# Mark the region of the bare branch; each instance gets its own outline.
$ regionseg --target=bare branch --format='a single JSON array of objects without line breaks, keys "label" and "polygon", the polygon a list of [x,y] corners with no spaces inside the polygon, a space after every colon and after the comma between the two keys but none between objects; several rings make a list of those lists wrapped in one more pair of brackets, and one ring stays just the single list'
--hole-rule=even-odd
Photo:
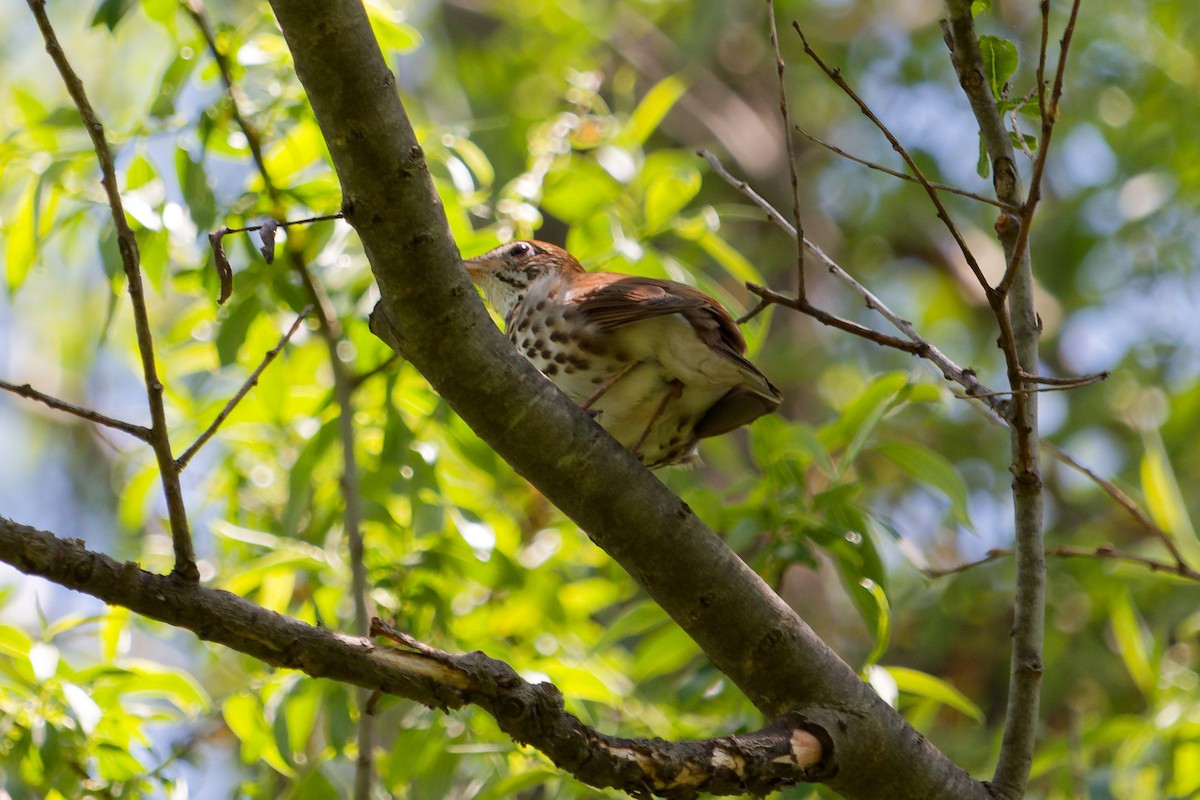
[{"label": "bare branch", "polygon": [[[1024,379],[1030,382],[1048,384],[1040,388],[1025,388],[1013,390],[999,390],[985,394],[991,396],[1010,397],[1018,395],[1027,396],[1034,394],[1054,392],[1069,391],[1097,383],[1107,378],[1108,372],[1075,378],[1049,378],[1034,376],[1026,376],[1022,373]],[[984,392],[973,395],[970,399],[978,399],[985,396]]]},{"label": "bare branch", "polygon": [[[822,726],[797,713],[787,714],[759,732],[699,741],[630,740],[601,734],[565,712],[562,694],[551,683],[529,684],[509,665],[478,652],[461,655],[446,654],[399,634],[408,651],[374,645],[369,639],[329,631],[265,609],[230,593],[154,574],[87,549],[79,539],[68,540],[0,517],[0,559],[23,571],[192,632],[204,640],[221,644],[270,664],[415,700],[434,708],[457,709],[473,703],[494,717],[502,730],[517,741],[534,746],[579,779],[596,787],[617,787],[636,794],[654,793],[673,798],[693,798],[701,792],[725,795],[765,794],[800,781],[821,779],[832,762],[831,741]],[[380,622],[372,632],[392,631]]]},{"label": "bare branch", "polygon": [[[908,182],[920,184],[920,181],[911,175],[890,168],[872,161],[854,155],[809,133],[798,126],[794,129],[810,141],[828,150],[841,157]],[[935,182],[929,182],[929,186],[939,191],[943,191],[961,196],[1013,212],[1018,212],[1019,208],[1011,207],[996,199],[955,187]]]},{"label": "bare branch", "polygon": [[1111,375],[1107,370],[1102,372],[1079,376],[1063,378],[1033,375],[1022,372],[1020,377],[1025,381],[1050,386],[1069,388],[1075,388],[1089,385],[1106,380]]},{"label": "bare branch", "polygon": [[101,181],[107,195],[133,312],[137,343],[144,377],[151,419],[149,442],[155,454],[165,495],[175,560],[174,574],[188,581],[199,580],[191,536],[178,473],[172,456],[164,404],[164,389],[157,372],[152,335],[146,303],[135,236],[126,219],[118,186],[113,158],[106,140],[104,128],[87,97],[83,84],[68,61],[47,15],[44,0],[27,0],[46,44],[46,48],[88,130],[102,174]]},{"label": "bare branch", "polygon": [[[1095,548],[1063,546],[1048,549],[1044,555],[1055,558],[1086,558],[1118,561],[1137,565],[1148,568],[1151,572],[1163,572],[1172,574],[1188,580],[1200,582],[1200,573],[1181,563],[1172,563],[1144,557],[1139,555],[1120,550],[1111,545],[1103,545]],[[926,577],[934,579],[965,572],[1013,555],[1013,550],[1008,548],[996,548],[988,551],[984,557],[978,560],[944,568],[926,568],[921,570]]]},{"label": "bare branch", "polygon": [[906,149],[888,128],[874,113],[849,85],[838,70],[828,66],[821,57],[811,46],[802,30],[797,23],[793,22],[793,26],[801,38],[805,52],[824,73],[856,103],[861,111],[886,137],[894,150],[901,156],[917,181],[925,190],[935,208],[937,215],[953,238],[984,292],[990,298],[994,291],[965,240],[943,204],[936,190],[930,183]]},{"label": "bare branch", "polygon": [[770,40],[776,64],[779,94],[779,104],[783,125],[783,134],[786,145],[786,149],[792,193],[794,226],[796,230],[798,297],[803,300],[806,296],[804,232],[801,216],[795,150],[785,80],[785,63],[781,55],[776,19],[774,0],[768,0],[768,14],[770,25]]},{"label": "bare branch", "polygon": [[196,454],[212,437],[238,404],[258,382],[259,378],[268,365],[275,359],[299,328],[303,320],[310,313],[312,306],[307,306],[299,315],[275,347],[265,353],[264,358],[239,389],[229,400],[210,425],[184,453],[176,461],[177,468],[182,471]]},{"label": "bare branch", "polygon": [[749,291],[759,297],[762,303],[782,305],[810,316],[825,325],[839,329],[884,346],[893,348],[915,355],[921,355],[923,348],[922,344],[881,333],[830,313],[816,307],[802,297],[792,298],[769,289],[752,283],[745,284]]},{"label": "bare branch", "polygon": [[[1006,402],[996,399],[995,393],[979,382],[973,370],[960,367],[917,333],[911,322],[902,318],[828,256],[815,243],[805,239],[804,244],[808,251],[831,273],[863,298],[869,308],[877,312],[915,345],[916,349],[909,351],[907,344],[899,349],[914,353],[934,364],[947,379],[963,387],[968,397],[977,398],[1002,419],[1008,419],[1009,410]],[[796,229],[766,200],[744,181],[731,174],[714,154],[701,149],[699,153],[719,176],[762,209],[769,219],[791,236],[797,236]],[[757,291],[755,287],[748,287],[761,297],[811,314],[811,306],[799,307],[799,301],[767,290]],[[850,328],[838,325],[849,332],[872,338]],[[856,326],[851,322],[846,322],[850,326]]]},{"label": "bare branch", "polygon": [[524,680],[508,665],[479,653],[453,655],[428,646],[376,618],[372,621],[371,634],[396,641],[409,652],[403,654],[411,669],[453,687],[489,711],[496,707],[515,718],[518,705],[522,716],[536,720],[540,741],[529,741],[514,733],[517,740],[535,745],[557,764],[589,785],[622,789],[636,796],[695,797],[698,793],[763,795],[796,782],[817,777],[825,746],[817,735],[807,729],[803,716],[791,714],[765,729],[753,733],[701,741],[668,742],[661,739],[621,739],[599,733],[564,711],[560,690],[548,683],[533,685]]},{"label": "bare branch", "polygon": [[22,397],[35,400],[55,409],[98,424],[124,432],[144,442],[150,442],[151,430],[143,426],[119,420],[89,409],[58,399],[34,389],[28,384],[16,385],[0,379],[0,388]]}]

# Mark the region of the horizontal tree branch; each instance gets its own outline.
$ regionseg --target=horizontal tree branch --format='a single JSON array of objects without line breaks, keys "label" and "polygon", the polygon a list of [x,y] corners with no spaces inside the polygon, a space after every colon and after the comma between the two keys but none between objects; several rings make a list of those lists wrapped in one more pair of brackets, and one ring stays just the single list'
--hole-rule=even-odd
[{"label": "horizontal tree branch", "polygon": [[54,409],[128,434],[144,442],[149,442],[151,434],[150,428],[110,417],[101,413],[56,398],[32,388],[30,384],[13,384],[0,379],[0,389],[10,392],[16,395],[40,402]]},{"label": "horizontal tree branch", "polygon": [[147,571],[132,562],[121,563],[87,548],[80,539],[67,539],[0,517],[0,559],[25,572],[180,628],[276,666],[299,670],[313,677],[333,679],[447,710],[475,704],[493,716],[504,733],[545,753],[555,764],[589,785],[684,799],[701,793],[762,795],[801,781],[819,779],[832,761],[829,735],[802,715],[789,713],[759,732],[700,741],[667,742],[660,739],[623,739],[599,733],[565,711],[562,693],[550,683],[532,684],[522,679],[510,665],[479,652],[453,656],[399,636],[377,620],[371,632],[401,639],[413,652],[376,645],[369,639],[341,634],[270,611],[231,593]]},{"label": "horizontal tree branch", "polygon": [[[1065,545],[1046,549],[1045,556],[1052,558],[1086,558],[1119,561],[1146,567],[1152,572],[1161,572],[1171,574],[1190,581],[1200,582],[1200,573],[1181,561],[1169,562],[1147,557],[1121,550],[1112,545],[1104,545],[1093,548]],[[967,571],[1014,555],[1011,548],[994,548],[987,551],[984,557],[977,560],[943,568],[926,568],[921,570],[926,577],[938,578]]]}]

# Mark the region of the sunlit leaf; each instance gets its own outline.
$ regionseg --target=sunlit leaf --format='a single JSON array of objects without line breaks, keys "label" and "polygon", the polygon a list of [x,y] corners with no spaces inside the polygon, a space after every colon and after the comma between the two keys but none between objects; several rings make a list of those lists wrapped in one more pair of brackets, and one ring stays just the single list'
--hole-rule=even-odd
[{"label": "sunlit leaf", "polygon": [[257,699],[248,693],[241,693],[230,696],[222,706],[222,715],[229,728],[241,742],[242,758],[245,763],[252,764],[260,760],[266,763],[280,773],[289,777],[294,775],[294,769],[284,760],[277,747]]},{"label": "sunlit leaf", "polygon": [[700,189],[701,181],[699,171],[694,169],[676,171],[658,176],[646,190],[644,213],[646,220],[647,233],[651,234],[665,228],[670,222],[672,217],[687,205]]},{"label": "sunlit leaf", "polygon": [[1135,684],[1147,699],[1154,697],[1157,682],[1156,670],[1151,661],[1150,648],[1147,642],[1147,634],[1144,630],[1128,590],[1123,589],[1113,593],[1109,606],[1111,626],[1118,650],[1128,672]]},{"label": "sunlit leaf", "polygon": [[1200,563],[1200,540],[1193,525],[1175,474],[1160,437],[1153,433],[1146,433],[1143,438],[1145,450],[1140,467],[1142,486],[1148,510],[1157,525],[1170,535],[1191,563]]},{"label": "sunlit leaf", "polygon": [[948,682],[934,676],[911,668],[892,666],[884,667],[896,682],[898,688],[903,693],[929,698],[958,711],[978,722],[983,722],[984,718],[982,710]]},{"label": "sunlit leaf", "polygon": [[664,117],[687,90],[689,84],[679,75],[672,75],[661,80],[648,91],[623,127],[616,139],[618,146],[635,147],[642,145],[658,127]]},{"label": "sunlit leaf", "polygon": [[37,178],[28,182],[17,204],[17,210],[4,226],[5,250],[5,272],[6,282],[10,293],[15,293],[24,282],[37,257],[35,217],[35,207],[37,195]]}]

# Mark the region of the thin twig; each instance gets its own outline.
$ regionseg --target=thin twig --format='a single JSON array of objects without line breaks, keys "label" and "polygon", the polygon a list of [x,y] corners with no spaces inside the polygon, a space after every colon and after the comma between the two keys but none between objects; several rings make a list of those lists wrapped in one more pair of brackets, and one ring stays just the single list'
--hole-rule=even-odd
[{"label": "thin twig", "polygon": [[[797,125],[795,130],[810,141],[829,150],[839,156],[862,165],[908,182],[920,184],[919,180],[906,173],[895,170],[878,163],[854,155],[809,133]],[[1018,208],[1012,207],[996,199],[956,187],[931,181],[929,185],[939,191],[943,191],[961,196],[1005,210],[1018,213]]]},{"label": "thin twig", "polygon": [[763,304],[777,304],[799,311],[812,317],[823,324],[848,332],[881,345],[899,350],[915,355],[921,355],[923,344],[884,334],[817,308],[804,298],[793,298],[764,287],[748,282],[746,286],[749,291],[759,297]]},{"label": "thin twig", "polygon": [[1049,4],[1048,0],[1042,0],[1043,23],[1040,54],[1037,78],[1039,82],[1038,92],[1042,134],[1031,175],[1030,186],[1020,217],[1020,226],[1015,247],[1007,265],[1005,273],[996,290],[1002,296],[1006,296],[1015,280],[1019,265],[1027,246],[1034,213],[1042,195],[1042,184],[1046,161],[1059,112],[1059,106],[1063,90],[1066,64],[1080,6],[1081,0],[1074,0],[1061,42],[1059,60],[1048,105],[1045,96],[1045,57],[1047,49]]},{"label": "thin twig", "polygon": [[16,385],[0,379],[0,388],[20,396],[40,402],[52,408],[98,424],[124,432],[144,442],[150,442],[151,430],[143,426],[116,419],[95,411],[58,399],[34,389],[28,384]]},{"label": "thin twig", "polygon": [[[1170,563],[1137,555],[1120,550],[1111,545],[1105,545],[1095,548],[1087,548],[1072,546],[1062,546],[1046,549],[1045,556],[1056,558],[1093,558],[1103,560],[1111,560],[1135,564],[1148,568],[1153,572],[1165,572],[1190,580],[1200,582],[1200,573],[1181,563]],[[944,568],[926,568],[921,570],[926,577],[934,579],[964,572],[1014,555],[1011,548],[996,548],[988,551],[984,557],[978,560]]]},{"label": "thin twig", "polygon": [[197,581],[199,577],[179,476],[172,456],[164,403],[164,388],[157,373],[153,341],[145,297],[135,236],[127,221],[119,191],[113,157],[106,140],[104,128],[87,97],[84,86],[67,59],[45,10],[45,0],[27,0],[45,41],[47,50],[88,130],[102,174],[101,182],[105,190],[113,221],[133,312],[137,343],[144,377],[151,420],[149,443],[155,454],[165,495],[174,554],[174,574],[184,580]]},{"label": "thin twig", "polygon": [[1069,391],[1087,386],[1102,381],[1103,377],[1090,376],[1090,379],[1081,379],[1054,385],[1050,385],[1037,388],[1025,388],[1014,390],[998,390],[986,393],[977,393],[969,398],[959,395],[955,395],[963,399],[978,399],[986,396],[1011,397],[1018,395],[1026,396],[1034,394]]},{"label": "thin twig", "polygon": [[956,243],[984,292],[990,297],[994,291],[983,272],[976,258],[943,204],[937,192],[905,148],[888,128],[850,86],[837,69],[831,68],[811,46],[798,23],[793,22],[793,26],[801,38],[805,52],[824,73],[858,106],[860,110],[880,131],[888,140],[892,147],[901,157],[912,172],[913,176],[926,192],[934,206],[938,216]]},{"label": "thin twig", "polygon": [[1139,507],[1137,503],[1111,481],[1101,476],[1093,470],[1080,462],[1070,454],[1053,444],[1043,440],[1040,445],[1062,463],[1088,477],[1133,518],[1135,522],[1152,535],[1160,540],[1175,561],[1178,567],[1185,570],[1191,569],[1177,545],[1169,534],[1153,522],[1151,518]]},{"label": "thin twig", "polygon": [[1088,385],[1106,380],[1111,375],[1107,370],[1102,372],[1064,378],[1032,375],[1022,372],[1020,377],[1025,381],[1045,385],[1072,388]]},{"label": "thin twig", "polygon": [[786,149],[792,193],[794,226],[797,232],[797,278],[798,282],[797,295],[803,301],[806,297],[804,231],[801,216],[796,159],[785,80],[785,63],[781,54],[776,19],[774,0],[768,0],[768,13],[770,24],[770,39],[777,69],[780,109],[783,125],[783,135],[786,145]]},{"label": "thin twig", "polygon": [[235,233],[259,231],[268,224],[272,224],[276,227],[287,227],[296,225],[311,224],[319,222],[344,218],[344,213],[339,211],[335,213],[320,215],[294,220],[277,220],[273,219],[268,223],[264,223],[235,228],[222,228],[222,236]]},{"label": "thin twig", "polygon": [[209,426],[196,440],[176,461],[177,468],[182,471],[197,453],[212,437],[240,402],[258,382],[259,378],[268,365],[272,362],[294,335],[312,308],[308,306],[299,315],[275,347],[265,353],[264,358],[239,389],[228,401]]},{"label": "thin twig", "polygon": [[[355,630],[360,635],[366,636],[370,622],[370,612],[361,524],[361,483],[358,470],[355,443],[353,394],[355,387],[350,371],[339,355],[339,345],[342,338],[341,323],[326,292],[314,279],[300,251],[289,237],[287,244],[287,254],[292,267],[301,280],[311,304],[316,308],[319,332],[327,348],[334,384],[333,391],[339,406],[339,434],[342,444],[343,468],[341,479],[344,500],[342,519],[347,539],[351,569],[351,589],[355,611]],[[262,150],[260,134],[240,108],[241,97],[233,80],[227,57],[220,49],[212,34],[201,0],[187,0],[189,11],[203,32],[210,53],[220,67],[222,78],[234,109],[234,119],[246,138],[255,164],[275,208],[275,216],[283,216],[283,196],[267,168]],[[354,800],[366,800],[370,797],[373,778],[374,723],[372,715],[365,712],[370,706],[371,691],[362,688],[357,695],[361,710],[357,731],[358,754],[355,771]],[[280,226],[340,218],[344,215],[340,212],[299,221],[276,223]],[[262,226],[249,226],[245,230],[261,229]]]},{"label": "thin twig", "polygon": [[738,325],[743,325],[757,316],[769,306],[773,304],[773,301],[770,301],[760,296],[757,303],[749,310],[735,320]]},{"label": "thin twig", "polygon": [[374,367],[370,369],[355,375],[350,378],[350,384],[353,389],[357,389],[361,385],[380,373],[388,371],[393,367],[401,360],[401,356],[393,351],[392,355]]},{"label": "thin twig", "polygon": [[[995,398],[988,387],[980,383],[972,370],[960,367],[929,342],[919,335],[911,323],[898,315],[809,240],[805,239],[804,244],[808,251],[831,273],[863,298],[869,308],[875,311],[902,333],[905,338],[918,346],[918,350],[908,350],[907,344],[902,348],[932,362],[947,379],[962,386],[969,397],[980,396],[981,402],[1003,419],[1008,419],[1009,410],[1006,402]],[[743,180],[731,174],[714,154],[700,149],[697,153],[706,160],[715,173],[763,210],[769,219],[791,236],[797,236],[794,226],[776,209]],[[808,313],[811,306],[801,308],[798,302],[764,289],[760,297],[777,303],[780,297],[790,307]],[[854,333],[850,328],[842,328]]]}]

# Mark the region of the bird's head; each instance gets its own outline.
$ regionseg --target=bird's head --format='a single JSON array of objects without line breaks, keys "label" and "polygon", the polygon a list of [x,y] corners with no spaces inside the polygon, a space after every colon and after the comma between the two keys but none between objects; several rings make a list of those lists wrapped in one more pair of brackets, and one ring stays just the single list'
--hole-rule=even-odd
[{"label": "bird's head", "polygon": [[541,278],[549,276],[561,276],[584,271],[579,262],[563,249],[549,243],[537,241],[516,241],[499,246],[480,256],[465,260],[464,263],[472,279],[483,291],[489,303],[507,320],[512,312],[527,294],[531,285]]}]

